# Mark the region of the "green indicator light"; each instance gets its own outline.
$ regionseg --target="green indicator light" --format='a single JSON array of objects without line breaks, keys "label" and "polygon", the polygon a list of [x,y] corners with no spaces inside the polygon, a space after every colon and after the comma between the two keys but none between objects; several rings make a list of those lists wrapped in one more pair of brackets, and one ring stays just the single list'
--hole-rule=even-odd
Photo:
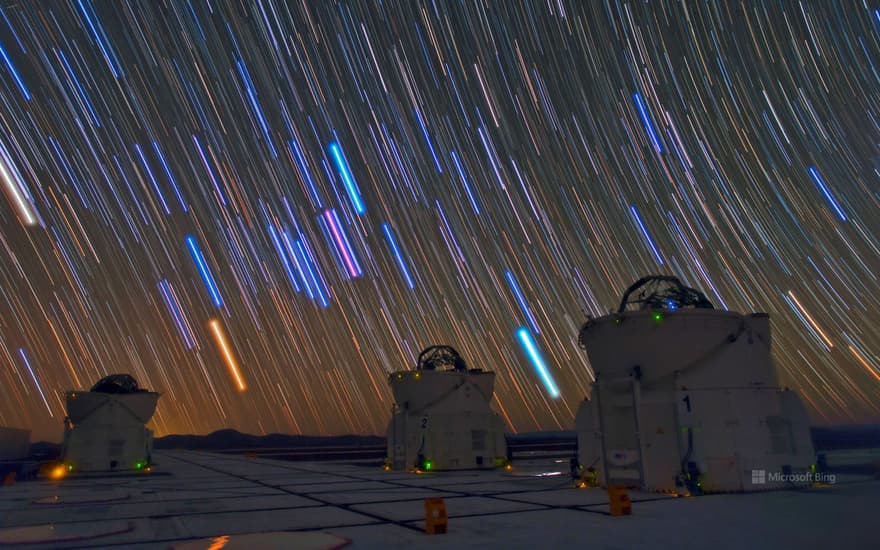
[{"label": "green indicator light", "polygon": [[424,465],[425,466],[425,470],[431,470],[433,466],[433,463],[430,461],[426,461]]},{"label": "green indicator light", "polygon": [[663,320],[663,314],[660,312],[654,312],[653,315],[653,320],[657,322],[659,322]]}]

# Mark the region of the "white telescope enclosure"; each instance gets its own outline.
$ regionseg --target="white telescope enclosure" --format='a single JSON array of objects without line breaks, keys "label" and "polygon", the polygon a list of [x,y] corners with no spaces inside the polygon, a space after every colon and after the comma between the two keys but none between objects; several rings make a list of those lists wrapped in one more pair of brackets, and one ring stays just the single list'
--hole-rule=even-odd
[{"label": "white telescope enclosure", "polygon": [[743,314],[715,309],[701,292],[685,286],[675,277],[653,276],[640,279],[627,290],[617,312],[587,321],[580,330],[579,343],[585,349],[595,374],[591,398],[582,402],[576,417],[580,467],[606,485],[623,485],[648,490],[683,493],[750,491],[811,483],[815,456],[806,412],[796,392],[781,387],[771,354],[770,317],[765,313]]},{"label": "white telescope enclosure", "polygon": [[154,433],[145,426],[154,414],[160,394],[139,388],[134,378],[125,374],[115,374],[102,379],[88,391],[69,391],[65,393],[67,409],[64,438],[62,446],[62,460],[68,471],[96,471],[141,470],[150,465]]},{"label": "white telescope enclosure", "polygon": [[432,346],[420,353],[416,370],[391,372],[389,380],[396,403],[387,430],[388,466],[396,470],[445,470],[494,468],[506,464],[507,453],[503,422],[490,406],[493,396],[495,373],[476,369],[468,369],[464,361],[454,349],[448,346]]}]

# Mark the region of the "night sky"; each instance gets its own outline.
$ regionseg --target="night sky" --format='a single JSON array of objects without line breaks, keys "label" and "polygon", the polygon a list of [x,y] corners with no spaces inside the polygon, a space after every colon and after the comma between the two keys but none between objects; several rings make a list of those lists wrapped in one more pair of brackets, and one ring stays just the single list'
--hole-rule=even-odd
[{"label": "night sky", "polygon": [[[592,379],[586,354],[575,345],[581,322],[615,308],[625,287],[646,273],[672,274],[703,291],[718,308],[771,314],[776,359],[784,384],[800,389],[816,423],[865,422],[880,419],[880,10],[860,2],[633,2],[599,1],[299,2],[4,1],[0,26],[0,369],[0,424],[34,428],[36,438],[61,436],[64,390],[89,387],[106,373],[127,372],[162,396],[153,424],[158,434],[207,432],[226,427],[254,433],[384,433],[392,404],[387,373],[413,367],[419,351],[432,343],[454,345],[471,366],[496,371],[496,406],[511,430],[568,429]],[[544,375],[527,349],[543,357]]]}]

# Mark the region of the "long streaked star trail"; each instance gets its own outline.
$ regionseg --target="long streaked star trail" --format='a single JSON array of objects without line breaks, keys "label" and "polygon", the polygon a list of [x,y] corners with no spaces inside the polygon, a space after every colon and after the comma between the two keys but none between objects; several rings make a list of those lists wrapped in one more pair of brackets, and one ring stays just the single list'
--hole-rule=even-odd
[{"label": "long streaked star trail", "polygon": [[336,1],[11,2],[0,7],[0,382],[0,424],[34,428],[34,438],[60,439],[64,390],[86,388],[110,372],[129,372],[144,386],[164,393],[153,422],[157,433],[203,433],[227,427],[253,433],[383,433],[393,401],[385,377],[394,370],[414,367],[419,350],[436,343],[455,346],[470,366],[496,371],[497,402],[510,430],[570,429],[578,402],[590,393],[591,368],[575,337],[582,321],[615,308],[624,289],[644,274],[671,274],[702,290],[719,308],[770,312],[781,382],[802,392],[815,423],[880,421],[880,11],[864,2],[810,2]]}]

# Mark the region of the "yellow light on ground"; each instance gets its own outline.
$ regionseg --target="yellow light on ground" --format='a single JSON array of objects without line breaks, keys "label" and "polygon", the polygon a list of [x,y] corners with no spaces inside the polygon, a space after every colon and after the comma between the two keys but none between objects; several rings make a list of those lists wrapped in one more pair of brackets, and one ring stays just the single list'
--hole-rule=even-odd
[{"label": "yellow light on ground", "polygon": [[208,323],[214,335],[215,340],[223,355],[230,373],[234,380],[239,391],[244,392],[247,388],[239,367],[229,345],[220,323],[217,319],[213,319]]},{"label": "yellow light on ground", "polygon": [[207,550],[219,550],[227,546],[231,537],[225,535],[215,538],[211,541],[212,543]]}]

